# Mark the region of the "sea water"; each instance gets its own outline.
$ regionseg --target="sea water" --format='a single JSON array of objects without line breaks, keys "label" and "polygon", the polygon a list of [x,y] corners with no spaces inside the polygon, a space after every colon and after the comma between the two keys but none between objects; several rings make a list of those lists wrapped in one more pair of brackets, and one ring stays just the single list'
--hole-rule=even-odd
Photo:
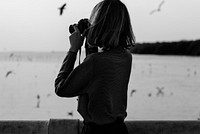
[{"label": "sea water", "polygon": [[[174,56],[139,55],[133,55],[132,71],[129,84],[128,93],[127,120],[197,120],[200,116],[200,57]],[[77,108],[77,98],[61,98],[55,95],[54,88],[54,82],[66,53],[52,53],[45,54],[47,53],[11,53],[1,54],[0,61],[0,120],[9,119],[42,119],[59,118],[82,119],[76,110]]]}]

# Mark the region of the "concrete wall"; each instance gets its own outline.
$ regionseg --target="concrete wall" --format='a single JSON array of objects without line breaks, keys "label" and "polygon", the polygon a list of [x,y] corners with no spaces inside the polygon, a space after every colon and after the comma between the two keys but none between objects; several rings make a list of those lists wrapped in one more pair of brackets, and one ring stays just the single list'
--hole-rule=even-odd
[{"label": "concrete wall", "polygon": [[[83,124],[82,122],[78,120],[58,119],[51,119],[49,120],[44,120],[40,121],[34,120],[36,121],[24,120],[19,120],[15,121],[11,120],[5,121],[0,121],[0,134],[80,134]],[[125,122],[130,134],[200,134],[200,121],[127,121]]]},{"label": "concrete wall", "polygon": [[128,121],[127,120],[126,125],[130,133],[131,134],[200,134],[200,121]]},{"label": "concrete wall", "polygon": [[48,126],[49,122],[47,121],[27,121],[23,120],[25,121],[0,121],[0,134],[48,134]]}]

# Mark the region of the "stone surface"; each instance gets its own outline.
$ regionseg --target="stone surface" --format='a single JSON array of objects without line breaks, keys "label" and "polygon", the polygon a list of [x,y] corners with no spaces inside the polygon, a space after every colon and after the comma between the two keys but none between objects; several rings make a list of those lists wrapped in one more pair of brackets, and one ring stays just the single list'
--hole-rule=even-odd
[{"label": "stone surface", "polygon": [[[83,122],[78,120],[60,119],[50,119],[49,121],[47,120],[38,121],[38,120],[33,121],[27,120],[21,120],[15,121],[17,120],[0,121],[0,134],[80,134],[83,124]],[[127,121],[125,122],[129,132],[129,134],[200,134],[200,121]]]},{"label": "stone surface", "polygon": [[126,121],[126,125],[128,129],[130,134],[134,133],[135,134],[200,134],[200,121]]},{"label": "stone surface", "polygon": [[49,130],[48,128],[49,134],[78,134],[79,132],[79,120],[75,120],[63,119],[50,119],[49,124]]},{"label": "stone surface", "polygon": [[48,134],[48,121],[0,121],[0,134]]}]

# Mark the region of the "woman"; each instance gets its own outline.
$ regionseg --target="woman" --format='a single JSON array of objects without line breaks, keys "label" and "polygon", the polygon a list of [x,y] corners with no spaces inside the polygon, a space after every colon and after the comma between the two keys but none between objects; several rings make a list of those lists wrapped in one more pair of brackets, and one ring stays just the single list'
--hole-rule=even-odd
[{"label": "woman", "polygon": [[91,14],[90,21],[91,25],[87,35],[87,42],[90,47],[96,46],[102,49],[104,51],[89,54],[82,63],[75,68],[74,67],[77,52],[81,47],[83,43],[83,38],[81,35],[79,30],[76,25],[74,27],[75,31],[70,36],[70,48],[67,55],[64,60],[61,68],[55,82],[55,91],[58,96],[63,97],[72,97],[79,96],[78,103],[78,111],[84,119],[84,126],[81,134],[129,134],[125,125],[124,120],[127,115],[126,111],[127,105],[127,92],[129,79],[131,71],[132,59],[132,55],[127,49],[135,44],[135,40],[131,25],[129,14],[125,5],[119,0],[103,0],[95,6]]}]

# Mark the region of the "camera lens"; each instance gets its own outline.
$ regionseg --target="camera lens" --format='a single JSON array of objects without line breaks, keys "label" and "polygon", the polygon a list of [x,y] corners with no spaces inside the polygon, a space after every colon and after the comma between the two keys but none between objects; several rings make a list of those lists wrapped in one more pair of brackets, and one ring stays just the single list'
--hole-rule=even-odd
[{"label": "camera lens", "polygon": [[74,31],[73,25],[70,25],[69,28],[69,32],[72,34],[75,30]]},{"label": "camera lens", "polygon": [[[78,22],[77,26],[81,34],[83,34],[86,29],[88,29],[88,28],[90,25],[89,21],[87,20],[89,19],[82,19]],[[69,27],[69,31],[71,34],[75,31],[73,25],[70,25]]]}]

